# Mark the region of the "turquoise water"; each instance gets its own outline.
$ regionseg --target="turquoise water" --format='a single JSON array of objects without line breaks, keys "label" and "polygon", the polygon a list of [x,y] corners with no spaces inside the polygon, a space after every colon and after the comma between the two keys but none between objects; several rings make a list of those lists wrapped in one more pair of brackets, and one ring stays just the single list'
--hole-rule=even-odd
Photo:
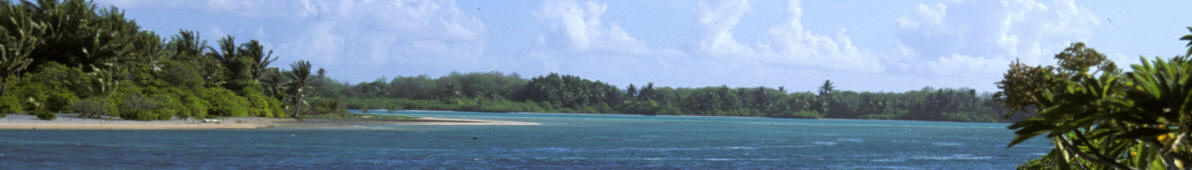
[{"label": "turquoise water", "polygon": [[968,123],[912,121],[775,119],[769,118],[568,114],[493,113],[403,111],[391,114],[406,115],[539,122],[540,126],[440,126],[418,125],[369,125],[377,129],[359,130],[331,130],[278,128],[250,130],[180,130],[80,131],[0,130],[0,169],[60,168],[65,167],[139,169],[149,168],[258,169],[344,169],[440,168],[457,169],[491,168],[502,169],[624,169],[655,168],[704,169],[746,168],[754,169],[1009,169],[1022,162],[1040,156],[1050,148],[1043,140],[1029,141],[1013,148],[1004,148],[1012,135],[1004,123]]}]

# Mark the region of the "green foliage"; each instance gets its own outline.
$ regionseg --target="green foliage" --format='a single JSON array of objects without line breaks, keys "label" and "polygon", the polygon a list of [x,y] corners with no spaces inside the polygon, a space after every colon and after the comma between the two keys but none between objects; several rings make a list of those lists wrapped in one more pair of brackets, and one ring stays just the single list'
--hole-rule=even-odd
[{"label": "green foliage", "polygon": [[[83,112],[85,117],[97,118],[102,115],[119,116],[126,119],[147,120],[168,119],[172,117],[204,117],[209,113],[222,116],[281,116],[280,90],[262,86],[256,81],[264,75],[281,75],[277,68],[267,66],[277,59],[256,40],[237,45],[231,36],[220,39],[218,49],[210,47],[196,32],[183,30],[166,42],[154,32],[143,30],[116,7],[100,8],[93,2],[82,0],[42,0],[34,2],[0,2],[0,33],[0,81],[0,106],[0,110],[31,110],[53,112]],[[278,79],[273,85],[283,84],[286,79]],[[259,92],[266,89],[273,99]],[[238,97],[234,92],[245,94]]]},{"label": "green foliage", "polygon": [[68,91],[59,91],[55,92],[47,92],[48,96],[44,101],[45,106],[48,111],[57,112],[69,112],[67,106],[71,105],[74,102],[78,100],[78,97]]},{"label": "green foliage", "polygon": [[179,106],[178,102],[165,95],[143,96],[142,94],[133,94],[125,95],[119,105],[119,115],[122,119],[133,120],[166,120],[170,119],[177,114]]},{"label": "green foliage", "polygon": [[181,89],[174,89],[173,93],[178,97],[179,101],[183,108],[180,112],[185,114],[178,117],[186,117],[203,118],[207,117],[208,113],[212,106],[207,100],[205,100],[194,91],[185,90]]},{"label": "green foliage", "polygon": [[300,60],[291,64],[291,71],[286,75],[291,81],[286,85],[287,97],[289,103],[293,110],[290,117],[301,119],[297,117],[302,114],[301,113],[303,109],[308,103],[306,101],[306,97],[310,92],[311,85],[310,81],[312,80],[311,73],[311,66],[309,62],[304,60]]},{"label": "green foliage", "polygon": [[284,117],[284,113],[281,107],[281,102],[272,98],[270,98],[259,92],[253,91],[249,91],[245,93],[244,97],[248,100],[250,105],[249,110],[249,116],[264,117]]},{"label": "green foliage", "polygon": [[265,75],[270,64],[279,58],[276,56],[272,56],[273,51],[271,50],[266,53],[263,46],[259,42],[255,40],[250,40],[249,42],[242,44],[240,48],[238,53],[245,56],[252,61],[251,74],[254,79],[259,79]]},{"label": "green foliage", "polygon": [[[1050,139],[1055,147],[1049,154],[1024,164],[1019,168],[1099,169],[1187,169],[1184,163],[1192,160],[1192,141],[1188,136],[1192,129],[1192,97],[1192,90],[1192,63],[1184,56],[1167,59],[1142,60],[1139,64],[1132,66],[1132,71],[1122,74],[1117,72],[1112,63],[1107,61],[1094,61],[1104,56],[1091,49],[1083,47],[1083,43],[1077,43],[1056,56],[1061,67],[1054,71],[1049,67],[1038,66],[1030,67],[1015,63],[999,85],[1002,90],[999,100],[1016,109],[1034,107],[1036,115],[1008,126],[1017,134],[1008,146],[1013,146],[1026,140],[1042,135]],[[1097,68],[1099,73],[1090,73],[1090,68]],[[1026,89],[1015,85],[1029,85]]]},{"label": "green foliage", "polygon": [[20,101],[17,97],[10,95],[6,95],[4,96],[0,96],[0,116],[7,114],[18,113],[22,112],[23,108]]},{"label": "green foliage", "polygon": [[1078,42],[1072,44],[1054,57],[1061,62],[1058,63],[1060,70],[1066,72],[1063,74],[1075,74],[1083,72],[1088,72],[1090,68],[1093,68],[1110,73],[1114,73],[1118,72],[1116,65],[1103,54],[1100,53],[1091,48],[1086,47],[1083,42]]},{"label": "green foliage", "polygon": [[45,120],[52,120],[56,119],[56,114],[55,114],[52,112],[45,110],[35,110],[30,113],[34,114],[38,119]]},{"label": "green foliage", "polygon": [[342,98],[348,108],[390,108],[506,112],[619,113],[658,115],[762,116],[767,117],[816,118],[828,117],[839,118],[939,120],[994,122],[1003,120],[999,115],[1007,111],[993,99],[991,93],[978,93],[972,89],[927,89],[898,93],[880,93],[837,90],[828,82],[828,88],[821,91],[823,95],[812,92],[787,92],[785,88],[731,88],[726,86],[694,88],[657,87],[652,83],[623,90],[602,82],[583,79],[575,76],[552,74],[525,80],[514,74],[505,75],[497,72],[485,73],[454,73],[443,77],[431,78],[426,76],[398,77],[387,82],[380,80],[350,85],[340,84],[318,76],[312,84],[319,90],[313,95],[328,98]]},{"label": "green foliage", "polygon": [[161,79],[172,86],[190,88],[195,88],[200,87],[206,83],[202,76],[200,65],[193,63],[184,61],[172,60],[168,60],[163,62],[164,69],[162,71],[156,72]]},{"label": "green foliage", "polygon": [[31,14],[17,6],[7,4],[0,8],[0,16],[6,16],[6,18],[0,19],[0,95],[6,95],[9,77],[14,77],[27,68],[34,60],[30,56],[37,44],[42,42],[37,36],[44,33],[46,24],[32,20]]},{"label": "green foliage", "polygon": [[110,100],[106,100],[100,97],[91,97],[77,101],[68,107],[72,110],[81,114],[80,117],[97,118],[104,115],[118,115],[117,105]]},{"label": "green foliage", "polygon": [[321,98],[317,97],[309,100],[310,104],[309,112],[317,114],[328,114],[333,113],[337,114],[348,113],[347,106],[343,104],[340,100],[325,98]]},{"label": "green foliage", "polygon": [[83,66],[85,70],[104,69],[114,66],[107,64],[115,61],[117,57],[127,56],[132,53],[138,38],[139,26],[130,20],[124,18],[123,12],[115,8],[98,8],[91,2],[83,0],[68,0],[64,1],[48,0],[43,0],[36,3],[30,3],[4,4],[18,6],[26,12],[31,13],[32,20],[45,22],[48,30],[54,30],[39,36],[43,42],[31,54],[35,59],[33,66],[39,66],[43,63],[56,62],[72,66]]},{"label": "green foliage", "polygon": [[[26,73],[13,88],[12,95],[18,98],[31,99],[44,106],[48,111],[57,112],[68,112],[66,106],[68,106],[79,98],[76,94],[80,92],[86,92],[86,77],[82,71],[76,68],[70,68],[60,64],[54,63],[49,64],[34,72]],[[26,103],[25,108],[32,108],[31,103]]]},{"label": "green foliage", "polygon": [[[1192,56],[1192,34],[1186,34],[1180,38],[1180,40],[1187,41],[1189,41],[1186,46],[1187,49],[1188,47],[1187,51],[1184,56]],[[1192,32],[1192,27],[1187,27],[1187,29],[1190,31],[1188,32]]]},{"label": "green foliage", "polygon": [[202,96],[212,106],[208,108],[207,114],[217,116],[224,116],[241,117],[249,115],[249,108],[251,104],[248,100],[242,97],[238,96],[233,92],[229,90],[220,88],[211,88],[203,90]]},{"label": "green foliage", "polygon": [[617,100],[623,93],[615,87],[599,81],[594,82],[589,80],[569,75],[552,74],[534,78],[530,80],[520,93],[520,100],[545,101],[557,101],[560,107],[578,108],[586,106],[591,106],[600,103],[618,103]]}]

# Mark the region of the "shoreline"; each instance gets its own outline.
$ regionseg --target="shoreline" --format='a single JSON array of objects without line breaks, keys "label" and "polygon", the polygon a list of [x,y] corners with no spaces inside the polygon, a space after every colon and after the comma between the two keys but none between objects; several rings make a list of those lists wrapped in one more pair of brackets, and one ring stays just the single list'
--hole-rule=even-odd
[{"label": "shoreline", "polygon": [[539,123],[531,122],[467,119],[454,119],[427,117],[423,117],[407,120],[347,120],[309,119],[305,121],[283,118],[235,117],[219,119],[219,123],[205,123],[200,120],[190,119],[160,120],[153,121],[115,120],[78,118],[71,114],[58,114],[59,119],[51,120],[39,120],[34,115],[22,114],[10,114],[0,120],[0,130],[203,130],[236,129],[290,128],[338,129],[349,128],[364,128],[368,125],[445,125],[449,126],[506,125],[518,126],[539,125]]},{"label": "shoreline", "polygon": [[[394,111],[404,111],[427,112],[469,112],[492,113],[521,114],[552,114],[567,115],[571,114],[586,115],[614,115],[637,116],[647,116],[670,117],[713,117],[736,118],[757,118],[780,119],[795,119],[818,120],[864,120],[887,121],[904,121],[927,122],[950,123],[1014,123],[1010,122],[997,121],[993,122],[981,121],[965,121],[943,120],[928,120],[906,119],[874,119],[852,118],[829,118],[825,117],[821,118],[799,117],[780,117],[758,116],[725,116],[703,115],[680,115],[658,114],[653,115],[626,113],[589,113],[567,112],[507,112],[485,111],[452,110],[432,110],[410,109],[392,110]],[[357,109],[348,109],[351,110],[359,110]]]}]

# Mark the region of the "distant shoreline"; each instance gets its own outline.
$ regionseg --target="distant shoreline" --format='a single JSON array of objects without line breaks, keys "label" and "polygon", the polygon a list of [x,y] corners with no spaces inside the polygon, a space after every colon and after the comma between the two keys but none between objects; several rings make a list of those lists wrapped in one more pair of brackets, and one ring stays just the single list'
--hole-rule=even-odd
[{"label": "distant shoreline", "polygon": [[[1009,121],[996,121],[992,122],[986,121],[967,121],[945,120],[930,120],[908,119],[876,119],[854,118],[830,118],[826,117],[822,118],[806,117],[781,117],[759,116],[726,116],[704,115],[684,115],[662,114],[652,114],[616,113],[591,113],[569,112],[513,112],[491,111],[459,110],[436,110],[414,109],[402,109],[400,110],[391,110],[394,111],[437,112],[469,112],[492,113],[523,114],[561,114],[565,115],[569,114],[588,115],[618,115],[641,116],[679,117],[713,117],[736,118],[760,118],[783,119],[796,119],[819,120],[868,120],[891,121],[907,121],[930,122],[963,123],[1013,123]],[[362,114],[387,113],[389,112],[370,112]],[[348,109],[358,111],[361,109]]]},{"label": "distant shoreline", "polygon": [[391,124],[402,125],[444,125],[457,126],[480,125],[539,125],[539,123],[531,122],[507,121],[468,119],[452,119],[428,117],[421,117],[408,120],[343,120],[321,119],[308,119],[300,121],[294,119],[247,117],[240,117],[220,118],[218,123],[210,122],[205,123],[200,120],[188,119],[162,120],[151,121],[117,120],[78,118],[71,114],[59,114],[58,119],[52,120],[39,120],[34,115],[22,114],[10,114],[0,120],[0,130],[143,130],[200,130],[233,129],[289,128],[340,129],[354,129],[367,127],[362,125]]}]

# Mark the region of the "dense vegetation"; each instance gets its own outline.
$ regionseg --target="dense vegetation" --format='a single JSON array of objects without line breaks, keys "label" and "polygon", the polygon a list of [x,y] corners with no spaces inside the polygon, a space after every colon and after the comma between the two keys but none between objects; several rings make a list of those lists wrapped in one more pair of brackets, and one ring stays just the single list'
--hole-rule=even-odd
[{"label": "dense vegetation", "polygon": [[1189,135],[1192,130],[1192,57],[1192,33],[1180,38],[1189,42],[1187,52],[1183,55],[1170,58],[1141,59],[1141,64],[1131,65],[1131,70],[1124,73],[1102,54],[1077,42],[1054,57],[1058,60],[1058,66],[1028,66],[1017,62],[1010,64],[1011,68],[998,84],[1002,91],[997,94],[997,99],[1013,110],[1033,110],[1037,115],[1015,123],[1008,127],[1017,131],[1011,146],[1040,135],[1045,135],[1054,147],[1048,154],[1021,165],[1019,169],[1188,169],[1192,156],[1192,140]]},{"label": "dense vegetation", "polygon": [[678,115],[743,116],[812,118],[906,119],[911,120],[992,121],[1002,120],[1000,113],[1006,112],[998,102],[992,100],[992,93],[979,93],[972,89],[936,89],[928,87],[920,90],[897,93],[867,92],[856,92],[835,89],[832,81],[825,81],[817,92],[790,92],[782,87],[731,88],[726,86],[687,88],[657,87],[651,83],[639,87],[632,84],[622,89],[604,82],[587,80],[576,76],[552,74],[525,79],[516,74],[504,74],[497,72],[483,73],[455,73],[437,78],[432,78],[425,76],[399,77],[355,84],[341,84],[320,76],[314,85],[317,90],[316,95],[325,99],[341,99],[346,108],[370,110],[385,109],[465,110],[470,111],[516,112],[616,113]]},{"label": "dense vegetation", "polygon": [[115,7],[98,8],[91,2],[80,0],[41,0],[36,2],[24,1],[20,2],[0,1],[0,98],[0,114],[27,112],[44,119],[54,119],[54,112],[75,112],[84,117],[97,118],[109,117],[136,120],[155,120],[192,117],[235,116],[284,117],[283,108],[305,109],[303,96],[309,76],[309,63],[295,64],[294,69],[307,72],[281,71],[275,67],[267,67],[278,58],[255,40],[239,43],[231,35],[218,39],[216,47],[211,47],[196,32],[183,30],[169,38],[162,38],[154,32],[142,30],[134,21],[124,17],[122,11]]}]

